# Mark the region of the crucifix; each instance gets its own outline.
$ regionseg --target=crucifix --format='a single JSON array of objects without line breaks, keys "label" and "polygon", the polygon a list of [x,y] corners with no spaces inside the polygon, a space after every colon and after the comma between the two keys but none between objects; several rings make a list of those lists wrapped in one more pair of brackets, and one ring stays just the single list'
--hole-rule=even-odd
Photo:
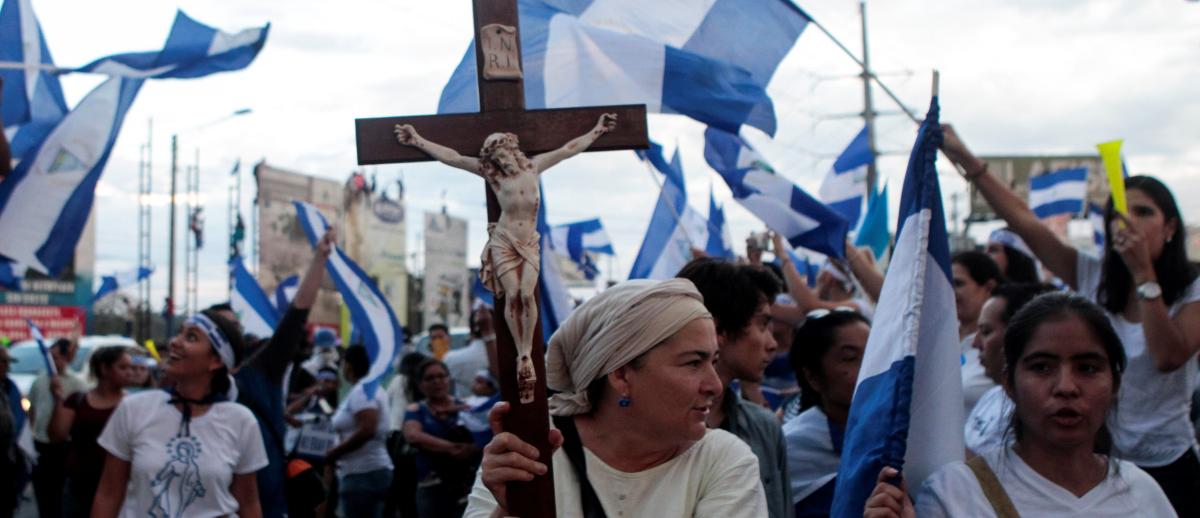
[{"label": "crucifix", "polygon": [[[536,286],[540,259],[535,222],[539,205],[537,175],[567,157],[583,151],[645,149],[648,145],[644,104],[561,109],[525,110],[517,0],[473,0],[475,47],[480,113],[356,119],[356,140],[359,165],[437,160],[485,178],[490,239],[483,255],[481,274],[496,296],[495,324],[501,396],[512,405],[504,423],[505,429],[540,450],[542,463],[552,467],[548,440],[549,418],[545,382],[544,347]],[[509,514],[524,517],[555,516],[552,471],[529,482],[510,484],[507,497]]]}]

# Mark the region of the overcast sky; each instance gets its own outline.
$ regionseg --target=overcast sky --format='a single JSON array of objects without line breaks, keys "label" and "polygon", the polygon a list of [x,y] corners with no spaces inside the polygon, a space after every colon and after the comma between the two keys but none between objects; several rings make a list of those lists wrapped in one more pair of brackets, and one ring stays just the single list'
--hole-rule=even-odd
[{"label": "overcast sky", "polygon": [[[177,6],[201,22],[230,32],[271,22],[271,34],[259,58],[245,70],[195,80],[148,80],[129,113],[98,190],[97,275],[136,266],[136,205],[138,149],[147,139],[147,122],[153,117],[154,190],[164,196],[169,182],[170,134],[180,131],[181,155],[190,161],[199,147],[209,244],[201,257],[201,304],[224,299],[225,214],[228,171],[239,157],[246,167],[260,160],[288,169],[342,181],[356,167],[353,121],[356,117],[434,113],[441,89],[467,47],[472,27],[469,1],[298,0],[274,1],[34,0],[52,56],[60,66],[78,66],[112,53],[161,49]],[[1200,4],[1183,0],[893,0],[869,4],[871,52],[875,71],[919,114],[928,107],[931,69],[941,70],[942,119],[954,122],[971,147],[980,154],[1092,153],[1097,142],[1124,137],[1127,161],[1135,173],[1154,173],[1173,189],[1189,222],[1200,218],[1200,184]],[[778,69],[770,88],[780,125],[774,140],[752,128],[743,132],[781,173],[814,193],[833,159],[861,127],[861,120],[845,116],[862,111],[862,87],[855,64],[811,24]],[[631,151],[587,154],[556,168],[545,179],[550,224],[600,216],[607,227],[617,250],[616,277],[623,279],[636,256],[658,193],[657,185]],[[407,187],[409,253],[415,252],[423,211],[439,210],[444,200],[450,213],[470,219],[469,259],[475,261],[486,238],[483,185],[475,177],[435,164],[369,167],[386,184],[402,174]],[[732,200],[729,191],[702,160],[703,126],[680,116],[651,115],[651,137],[671,149],[681,147],[691,203],[706,215],[710,184],[725,204],[736,244],[762,225]],[[884,116],[877,126],[883,178],[899,187],[916,126],[903,116]],[[812,0],[798,3],[858,55],[861,49],[857,1]],[[166,286],[166,208],[155,207],[155,305]],[[73,105],[101,79],[80,75],[62,78],[69,105]],[[965,192],[965,183],[940,159],[948,214],[951,194]],[[193,130],[243,107],[254,112],[199,130]],[[879,110],[894,113],[896,106],[876,88],[875,97]],[[248,173],[244,181],[243,211],[248,216],[253,189]]]}]

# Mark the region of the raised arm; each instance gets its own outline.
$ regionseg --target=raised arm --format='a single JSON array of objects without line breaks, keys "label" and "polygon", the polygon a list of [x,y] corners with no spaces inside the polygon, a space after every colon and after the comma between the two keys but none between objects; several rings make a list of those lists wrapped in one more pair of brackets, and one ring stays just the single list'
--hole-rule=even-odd
[{"label": "raised arm", "polygon": [[433,158],[445,164],[471,173],[477,176],[483,177],[480,171],[480,161],[476,158],[462,155],[452,149],[430,141],[420,136],[413,126],[396,124],[394,131],[400,144],[418,148]]},{"label": "raised arm", "polygon": [[954,163],[962,168],[964,178],[978,189],[988,203],[1013,231],[1023,239],[1041,262],[1058,277],[1076,289],[1076,271],[1077,251],[1062,241],[1046,226],[1036,216],[1024,201],[997,178],[988,172],[986,164],[970,152],[949,124],[943,124],[942,128],[944,133],[943,151]]},{"label": "raised arm", "polygon": [[616,114],[606,113],[601,115],[595,126],[588,132],[570,141],[558,149],[535,156],[532,160],[539,174],[564,160],[580,153],[588,148],[601,136],[615,129],[617,118]]},{"label": "raised arm", "polygon": [[870,299],[877,304],[881,292],[884,278],[883,274],[876,265],[873,254],[868,250],[855,247],[847,240],[846,249],[847,261],[854,276]]}]

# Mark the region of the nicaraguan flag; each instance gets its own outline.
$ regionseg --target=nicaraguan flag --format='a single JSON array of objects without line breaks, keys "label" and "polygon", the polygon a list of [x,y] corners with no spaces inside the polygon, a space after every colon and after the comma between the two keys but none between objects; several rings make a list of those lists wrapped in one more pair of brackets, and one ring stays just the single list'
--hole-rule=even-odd
[{"label": "nicaraguan flag", "polygon": [[48,347],[45,342],[45,339],[39,327],[31,320],[26,320],[30,331],[30,335],[37,343],[47,372],[51,376],[57,376],[56,366],[52,360]]},{"label": "nicaraguan flag", "polygon": [[1036,215],[1040,218],[1044,218],[1065,214],[1073,216],[1081,213],[1084,207],[1086,195],[1088,171],[1086,167],[1061,169],[1030,178],[1030,185],[1029,204]]},{"label": "nicaraguan flag", "polygon": [[869,166],[874,159],[870,149],[867,128],[863,128],[838,157],[823,182],[818,193],[821,200],[838,213],[853,227],[857,227],[867,189],[867,176]]},{"label": "nicaraguan flag", "polygon": [[286,313],[299,287],[300,279],[298,275],[293,275],[284,279],[276,286],[274,296],[274,304],[276,309],[276,313],[281,316]]},{"label": "nicaraguan flag", "polygon": [[678,148],[669,164],[665,161],[660,144],[651,142],[649,150],[638,150],[637,154],[665,176],[662,189],[643,242],[630,272],[629,279],[651,279],[660,280],[674,278],[678,272],[692,257],[692,249],[706,246],[708,239],[708,222],[687,204],[686,187]]},{"label": "nicaraguan flag", "polygon": [[[809,17],[789,0],[710,0],[702,2],[613,0],[577,0],[569,2],[519,1],[520,33],[526,100],[528,108],[552,108],[612,104],[645,104],[650,112],[681,114],[733,132],[746,123],[773,135],[776,127],[775,113],[765,89],[778,65],[809,22]],[[441,94],[438,113],[478,112],[475,51],[472,43]]]},{"label": "nicaraguan flag", "polygon": [[20,280],[24,277],[25,267],[0,256],[0,287],[13,291],[20,291]]},{"label": "nicaraguan flag", "polygon": [[541,269],[538,279],[538,287],[541,298],[541,308],[540,315],[542,326],[543,340],[547,341],[573,311],[572,299],[562,277],[558,262],[552,259],[546,260],[554,254],[566,252],[561,250],[556,250],[551,227],[547,224],[545,194],[539,181],[539,189],[541,202],[538,213],[537,228],[541,236],[541,251],[540,255]]},{"label": "nicaraguan flag", "polygon": [[950,262],[949,246],[935,161],[942,138],[937,97],[933,98],[913,149],[903,187],[896,244],[882,290],[851,405],[831,516],[842,518],[862,516],[865,501],[874,488],[879,473],[884,466],[902,469],[909,488],[919,488],[927,476],[946,463],[961,460],[964,451],[960,354]]},{"label": "nicaraguan flag", "polygon": [[473,307],[476,307],[481,304],[493,309],[495,308],[494,296],[490,290],[485,286],[479,276],[475,274],[472,291],[474,300],[473,303]]},{"label": "nicaraguan flag", "polygon": [[280,314],[270,300],[256,280],[245,267],[242,258],[236,255],[228,260],[229,280],[231,288],[230,305],[237,315],[245,333],[264,338],[272,336],[280,318]]},{"label": "nicaraguan flag", "polygon": [[12,157],[19,161],[25,158],[50,132],[62,119],[68,111],[57,74],[52,71],[54,63],[30,0],[6,0],[0,10],[0,61],[23,64],[23,68],[1,68],[0,75],[3,79],[0,108],[4,125],[3,131],[10,143]]},{"label": "nicaraguan flag", "polygon": [[101,281],[101,285],[92,298],[92,304],[111,293],[137,284],[141,281],[149,277],[154,271],[154,267],[150,267],[140,267],[135,270],[128,271],[102,277]]},{"label": "nicaraguan flag", "polygon": [[140,79],[111,78],[97,86],[57,125],[0,186],[0,242],[0,254],[42,273],[56,277],[73,258],[76,245],[93,204],[95,187],[102,173],[125,116],[142,84]]},{"label": "nicaraguan flag", "polygon": [[[393,310],[376,285],[357,264],[352,261],[338,246],[326,261],[326,267],[350,313],[354,329],[360,334],[371,363],[368,373],[363,379],[364,390],[369,398],[373,398],[381,380],[390,369],[396,354],[404,340],[400,326]],[[329,228],[328,222],[316,208],[306,202],[292,201],[297,210],[299,222],[313,247]]]},{"label": "nicaraguan flag", "polygon": [[836,258],[845,258],[844,246],[848,228],[847,221],[827,206],[815,199],[789,180],[776,173],[751,146],[738,135],[710,127],[705,132],[705,158],[709,165],[718,172],[733,192],[735,200],[764,222],[769,228],[784,237],[794,247],[803,247]]},{"label": "nicaraguan flag", "polygon": [[708,225],[708,239],[704,250],[709,257],[732,259],[736,257],[733,247],[729,228],[726,221],[723,207],[718,205],[710,188],[710,199]]},{"label": "nicaraguan flag", "polygon": [[555,250],[568,256],[576,263],[587,279],[594,279],[599,270],[589,254],[597,254],[616,255],[611,242],[599,218],[554,226],[551,229],[551,236]]},{"label": "nicaraguan flag", "polygon": [[1104,209],[1094,203],[1088,202],[1088,217],[1092,224],[1093,230],[1093,241],[1098,252],[1098,256],[1103,254],[1106,233],[1105,216]]},{"label": "nicaraguan flag", "polygon": [[[815,288],[817,279],[821,268],[821,261],[812,260],[806,255],[797,254],[795,250],[788,249],[786,252],[791,260],[793,265],[798,273],[805,277],[806,284],[810,288]],[[778,266],[783,267],[782,258],[776,257],[773,262]]]},{"label": "nicaraguan flag", "polygon": [[238,70],[246,67],[253,61],[265,44],[270,24],[257,28],[249,28],[236,33],[223,32],[193,20],[181,10],[177,13],[163,50],[157,51],[119,54],[101,58],[77,70],[81,72],[87,72],[134,78],[195,78],[219,72]]},{"label": "nicaraguan flag", "polygon": [[869,246],[877,260],[883,256],[890,243],[890,236],[887,225],[888,219],[888,193],[886,184],[883,191],[871,195],[868,204],[868,208],[854,242],[855,246]]}]

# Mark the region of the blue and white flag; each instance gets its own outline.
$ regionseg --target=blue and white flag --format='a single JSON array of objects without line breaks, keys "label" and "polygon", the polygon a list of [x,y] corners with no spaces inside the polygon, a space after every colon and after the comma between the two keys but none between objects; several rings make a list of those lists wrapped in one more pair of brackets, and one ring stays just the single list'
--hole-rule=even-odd
[{"label": "blue and white flag", "polygon": [[849,223],[851,228],[857,228],[862,208],[867,189],[867,179],[868,169],[874,158],[870,148],[867,127],[863,128],[838,157],[823,182],[818,193],[821,200],[838,213]]},{"label": "blue and white flag", "polygon": [[493,293],[484,285],[478,275],[473,275],[473,286],[472,288],[473,298],[472,308],[482,305],[494,309],[495,305]]},{"label": "blue and white flag", "polygon": [[1029,204],[1035,214],[1040,218],[1045,218],[1058,215],[1079,215],[1083,210],[1086,198],[1088,169],[1085,167],[1061,169],[1030,178],[1030,185]]},{"label": "blue and white flag", "polygon": [[44,337],[39,327],[31,320],[27,321],[31,336],[37,344],[43,360],[46,371],[50,376],[57,376],[57,369],[51,357],[48,346],[46,345]]},{"label": "blue and white flag", "polygon": [[1096,204],[1088,202],[1088,220],[1092,223],[1093,233],[1093,241],[1096,246],[1097,256],[1102,256],[1105,244],[1106,235],[1105,212],[1103,208]]},{"label": "blue and white flag", "polygon": [[556,250],[551,229],[547,222],[546,197],[544,191],[539,181],[539,191],[541,203],[538,212],[537,229],[541,236],[541,252],[540,256],[541,268],[538,280],[538,287],[541,298],[541,309],[540,314],[544,341],[548,342],[553,334],[567,318],[573,310],[572,299],[562,277],[558,262],[547,258],[556,253],[565,253],[565,251]]},{"label": "blue and white flag", "polygon": [[706,254],[711,257],[729,259],[734,259],[736,255],[733,248],[730,232],[724,213],[723,207],[718,205],[710,187],[710,199],[708,225],[708,239],[704,249]]},{"label": "blue and white flag", "polygon": [[58,76],[52,69],[54,62],[32,7],[31,0],[6,0],[0,10],[0,62],[22,63],[24,68],[1,68],[0,75],[3,79],[3,90],[0,94],[4,133],[9,141],[13,158],[19,161],[27,156],[54,128],[68,112]]},{"label": "blue and white flag", "polygon": [[[810,288],[815,288],[817,279],[821,269],[821,265],[822,261],[814,260],[810,260],[808,255],[797,254],[795,250],[788,249],[786,252],[791,261],[793,266],[799,274],[805,277],[806,284]],[[783,264],[781,258],[777,256],[774,260],[774,264],[782,268]]]},{"label": "blue and white flag", "polygon": [[281,316],[286,313],[295,295],[299,288],[300,280],[299,275],[293,275],[284,279],[276,286],[274,294],[274,304],[277,314]]},{"label": "blue and white flag", "polygon": [[660,280],[674,278],[681,268],[691,260],[693,248],[701,249],[708,243],[708,222],[687,204],[686,188],[678,148],[669,164],[665,161],[660,144],[651,142],[649,149],[636,153],[666,177],[645,236],[629,275],[629,279],[649,279]]},{"label": "blue and white flag", "polygon": [[831,209],[773,170],[753,148],[738,135],[710,127],[705,132],[705,158],[709,165],[718,172],[733,192],[735,200],[760,219],[772,230],[780,234],[794,247],[803,247],[836,258],[845,258],[845,240],[848,230],[848,222]]},{"label": "blue and white flag", "polygon": [[177,14],[163,49],[158,51],[119,54],[101,58],[76,70],[78,71],[134,78],[196,78],[214,73],[243,69],[251,63],[265,44],[270,24],[257,28],[249,28],[236,33],[223,32],[193,20],[180,10]]},{"label": "blue and white flag", "polygon": [[909,488],[918,488],[929,475],[944,464],[962,460],[964,452],[962,394],[957,320],[952,317],[955,306],[948,240],[935,161],[942,138],[937,97],[933,98],[913,148],[901,196],[896,244],[881,293],[848,418],[832,516],[840,518],[859,517],[884,465],[902,470]]},{"label": "blue and white flag", "polygon": [[891,238],[887,227],[888,219],[888,193],[886,184],[882,192],[873,193],[870,197],[868,204],[868,208],[854,242],[854,246],[869,246],[877,260],[883,256],[889,246]]},{"label": "blue and white flag", "polygon": [[[370,361],[370,368],[362,380],[364,390],[368,398],[373,398],[381,380],[391,368],[395,357],[404,340],[400,325],[393,310],[371,278],[338,247],[334,248],[326,262],[327,270],[349,310],[354,329],[360,333]],[[329,228],[327,220],[313,205],[299,201],[292,201],[296,208],[299,222],[310,242],[314,247]]]},{"label": "blue and white flag", "polygon": [[154,266],[149,267],[140,267],[134,270],[122,272],[113,275],[103,276],[101,280],[101,285],[91,300],[93,304],[109,294],[128,287],[137,285],[138,283],[147,278],[154,272]]},{"label": "blue and white flag", "polygon": [[[650,112],[679,114],[734,132],[744,123],[774,135],[776,123],[773,105],[765,90],[771,76],[809,22],[809,17],[789,0],[712,0],[701,2],[610,0],[579,0],[566,2],[518,1],[523,72],[527,106],[532,109],[612,104],[645,104]],[[475,51],[472,43],[441,94],[438,113],[464,113],[478,111]]]},{"label": "blue and white flag", "polygon": [[272,336],[280,318],[276,308],[256,280],[245,267],[242,259],[239,255],[229,258],[228,264],[230,288],[230,304],[245,332],[263,338]]},{"label": "blue and white flag", "polygon": [[20,281],[23,277],[26,270],[24,266],[0,256],[0,287],[13,291],[21,291]]},{"label": "blue and white flag", "polygon": [[551,228],[551,236],[555,250],[562,254],[567,255],[578,267],[588,280],[594,279],[599,269],[589,254],[597,254],[616,255],[611,242],[599,218],[587,220],[555,226]]},{"label": "blue and white flag", "polygon": [[71,260],[81,232],[92,208],[95,188],[102,173],[125,116],[142,84],[140,79],[111,78],[95,88],[61,121],[0,186],[0,242],[0,254],[42,273],[56,277]]}]

